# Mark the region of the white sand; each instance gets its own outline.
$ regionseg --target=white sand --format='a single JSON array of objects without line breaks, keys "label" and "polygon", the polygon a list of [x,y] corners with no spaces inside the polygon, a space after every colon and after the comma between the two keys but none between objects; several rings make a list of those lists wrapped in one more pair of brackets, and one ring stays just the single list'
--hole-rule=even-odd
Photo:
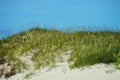
[{"label": "white sand", "polygon": [[113,66],[114,65],[110,65],[100,64],[94,65],[90,67],[87,67],[83,69],[75,69],[71,70],[68,68],[68,64],[66,62],[64,63],[59,64],[59,66],[48,71],[44,70],[38,70],[34,71],[34,73],[30,76],[28,77],[30,78],[24,78],[25,76],[26,75],[30,73],[31,72],[20,73],[16,75],[9,78],[8,80],[120,80],[120,70],[115,70]]}]

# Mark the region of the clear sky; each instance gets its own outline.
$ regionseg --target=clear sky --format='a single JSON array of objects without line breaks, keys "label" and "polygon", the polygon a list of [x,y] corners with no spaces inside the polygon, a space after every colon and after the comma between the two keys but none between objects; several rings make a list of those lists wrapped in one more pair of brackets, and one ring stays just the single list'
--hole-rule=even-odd
[{"label": "clear sky", "polygon": [[33,26],[37,26],[37,25],[41,26],[41,25],[48,28],[58,28],[56,29],[63,28],[69,28],[69,26],[72,30],[74,27],[75,26],[98,26],[98,27],[102,25],[113,25],[113,27],[113,28],[107,28],[112,30],[114,28],[114,26],[117,26],[120,30],[120,0],[0,0],[0,35],[11,34],[16,32],[19,31],[31,28]]}]

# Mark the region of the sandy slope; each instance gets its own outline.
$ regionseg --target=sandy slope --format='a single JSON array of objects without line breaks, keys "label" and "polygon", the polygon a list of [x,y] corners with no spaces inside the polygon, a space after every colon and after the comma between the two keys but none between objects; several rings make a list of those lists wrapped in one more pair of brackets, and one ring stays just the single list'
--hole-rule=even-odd
[{"label": "sandy slope", "polygon": [[6,80],[120,80],[120,70],[116,70],[113,65],[114,64],[108,64],[110,65],[104,64],[98,64],[88,67],[78,69],[74,69],[70,70],[68,65],[67,61],[66,61],[69,56],[67,55],[66,57],[64,54],[63,61],[64,62],[61,62],[57,63],[55,68],[50,69],[47,67],[43,69],[39,70],[32,71],[34,70],[32,69],[23,73],[15,74],[17,75],[12,76]]},{"label": "sandy slope", "polygon": [[37,70],[32,73],[32,75],[27,78],[24,78],[25,76],[26,75],[30,73],[30,72],[21,73],[16,75],[9,78],[8,80],[120,80],[120,70],[115,70],[112,64],[111,65],[99,64],[84,68],[85,69],[80,68],[82,69],[76,69],[70,70],[68,67],[68,63],[66,62],[62,62],[64,63],[59,63],[58,66],[48,71],[45,69],[41,70]]}]

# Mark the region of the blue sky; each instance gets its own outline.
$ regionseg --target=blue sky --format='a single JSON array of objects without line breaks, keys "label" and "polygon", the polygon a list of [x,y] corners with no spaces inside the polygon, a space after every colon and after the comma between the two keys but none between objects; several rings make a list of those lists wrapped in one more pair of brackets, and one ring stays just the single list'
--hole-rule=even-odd
[{"label": "blue sky", "polygon": [[[65,28],[69,28],[73,29],[76,26],[98,26],[113,25],[112,28],[107,27],[106,29],[110,29],[112,30],[116,25],[120,30],[120,0],[0,0],[0,35],[8,34],[12,34],[17,32],[19,31],[26,30],[34,26],[38,26],[37,25],[46,27],[47,28],[58,28],[56,29]],[[96,27],[91,27],[94,28]]]}]

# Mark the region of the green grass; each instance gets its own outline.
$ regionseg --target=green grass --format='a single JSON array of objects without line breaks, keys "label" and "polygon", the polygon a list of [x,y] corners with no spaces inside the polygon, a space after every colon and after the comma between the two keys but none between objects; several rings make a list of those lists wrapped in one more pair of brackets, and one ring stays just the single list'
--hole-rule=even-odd
[{"label": "green grass", "polygon": [[[75,47],[73,53],[71,55],[70,59],[68,60],[69,62],[73,61],[74,63],[71,64],[71,68],[78,67],[86,66],[87,65],[91,65],[99,63],[112,63],[116,62],[114,63],[119,63],[120,55],[119,57],[120,53],[120,34],[118,33],[105,32],[101,33],[89,33],[85,34],[82,38],[81,36],[81,40],[79,37],[79,42],[78,40],[77,44],[74,44],[78,47]],[[80,35],[79,32],[78,35]]]},{"label": "green grass", "polygon": [[90,65],[101,63],[105,63],[107,64],[111,63],[120,64],[120,33],[118,32],[76,32],[67,33],[54,30],[50,30],[35,28],[25,32],[21,32],[5,39],[0,41],[0,59],[6,59],[7,62],[13,67],[15,67],[21,71],[21,69],[27,69],[28,66],[24,63],[20,61],[20,59],[15,56],[20,56],[24,54],[28,54],[28,53],[33,51],[37,49],[37,51],[33,53],[33,55],[31,59],[35,64],[35,68],[38,69],[39,69],[45,66],[53,65],[56,63],[55,59],[62,54],[63,54],[63,52],[71,50],[72,52],[68,61],[70,65],[70,68],[77,68]]},{"label": "green grass", "polygon": [[24,78],[25,79],[29,79],[27,80],[31,79],[29,78],[35,73],[31,72],[27,74],[26,74]]}]

